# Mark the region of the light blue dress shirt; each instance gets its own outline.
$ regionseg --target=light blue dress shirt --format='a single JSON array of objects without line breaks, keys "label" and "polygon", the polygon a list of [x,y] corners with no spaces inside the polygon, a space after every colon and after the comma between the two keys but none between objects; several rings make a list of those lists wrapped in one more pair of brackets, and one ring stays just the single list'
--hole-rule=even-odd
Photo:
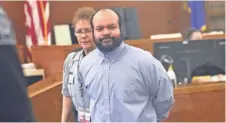
[{"label": "light blue dress shirt", "polygon": [[169,111],[174,102],[173,91],[172,84],[168,76],[161,63],[151,55],[151,53],[138,48],[133,47],[123,43],[119,47],[112,51],[106,54],[104,54],[97,49],[87,55],[82,61],[80,67],[80,73],[81,81],[84,85],[87,93],[90,98],[90,109],[92,122],[155,122],[160,121],[164,119],[168,116]]},{"label": "light blue dress shirt", "polygon": [[[89,108],[89,99],[85,94],[82,90],[83,88],[79,82],[78,81],[78,76],[79,76],[77,72],[79,68],[80,65],[79,65],[82,60],[84,57],[83,53],[84,51],[82,49],[81,51],[75,52],[73,52],[69,54],[64,62],[63,76],[62,91],[61,93],[65,96],[70,97],[71,97],[73,104],[76,109],[81,108]],[[86,99],[83,99],[84,98]]]}]

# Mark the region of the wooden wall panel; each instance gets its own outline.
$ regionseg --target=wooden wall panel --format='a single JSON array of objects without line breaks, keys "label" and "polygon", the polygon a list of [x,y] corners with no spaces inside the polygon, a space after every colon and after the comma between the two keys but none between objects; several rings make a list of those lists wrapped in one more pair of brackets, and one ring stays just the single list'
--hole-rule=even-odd
[{"label": "wooden wall panel", "polygon": [[[166,2],[142,1],[144,2],[132,1],[114,1],[106,2],[108,1],[94,2],[91,1],[87,2],[80,2],[78,1],[74,2],[70,1],[66,2],[61,1],[52,1],[51,4],[51,15],[51,22],[54,22],[55,24],[70,23],[74,12],[78,8],[84,6],[88,6],[96,8],[120,7],[133,7],[137,8],[141,33],[142,34],[142,38],[147,38],[151,35],[149,34],[166,33],[170,33],[180,31],[180,27],[178,26],[182,26],[182,24],[179,18],[182,18],[182,2],[178,1],[172,2],[173,1]],[[58,8],[63,8],[65,7],[68,9],[60,9]],[[185,21],[184,23],[183,21],[183,25],[186,25]]]},{"label": "wooden wall panel", "polygon": [[225,1],[205,1],[206,18],[207,27],[208,31],[213,31],[218,30],[225,31]]},{"label": "wooden wall panel", "polygon": [[[157,1],[145,1],[141,2],[135,1],[98,1],[100,2],[92,1],[50,1],[50,19],[51,25],[60,24],[70,23],[72,19],[73,13],[80,7],[84,6],[88,6],[96,8],[121,7],[132,7],[137,8],[139,20],[141,34],[142,38],[149,38],[150,34],[168,33],[172,33],[181,31],[185,30],[185,28],[189,27],[189,15],[183,10],[183,6],[181,1],[173,1],[175,2],[169,1],[165,2],[161,1],[155,2]],[[10,1],[1,1],[0,4],[6,11],[9,15],[13,22],[16,32],[19,44],[25,44],[25,35],[26,31],[25,26],[25,21],[24,8],[23,1],[18,1],[14,2]]]}]

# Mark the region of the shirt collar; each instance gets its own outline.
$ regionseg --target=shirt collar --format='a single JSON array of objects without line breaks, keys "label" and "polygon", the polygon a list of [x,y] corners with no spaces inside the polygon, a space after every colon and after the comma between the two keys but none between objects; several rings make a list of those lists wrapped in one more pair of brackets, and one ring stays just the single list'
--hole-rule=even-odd
[{"label": "shirt collar", "polygon": [[115,61],[117,58],[121,53],[125,47],[125,43],[123,42],[118,46],[120,47],[118,47],[112,51],[108,52],[109,53],[105,53],[101,52],[98,48],[98,53],[100,57],[100,64],[105,60],[103,59],[107,58],[113,61]]},{"label": "shirt collar", "polygon": [[77,52],[76,53],[76,54],[73,58],[72,60],[75,61],[81,61],[81,60],[84,56],[84,50],[83,49]]}]

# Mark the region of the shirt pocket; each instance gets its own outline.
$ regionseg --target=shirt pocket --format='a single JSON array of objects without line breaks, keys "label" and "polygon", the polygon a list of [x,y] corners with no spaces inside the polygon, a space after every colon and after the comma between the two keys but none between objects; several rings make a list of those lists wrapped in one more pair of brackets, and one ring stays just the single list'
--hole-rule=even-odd
[{"label": "shirt pocket", "polygon": [[133,98],[135,96],[136,92],[137,83],[134,79],[133,81],[128,83],[129,84],[125,86],[124,94],[124,98]]},{"label": "shirt pocket", "polygon": [[147,98],[145,97],[148,97],[149,94],[148,94],[144,84],[143,83],[143,82],[136,79],[135,80],[131,80],[131,82],[127,82],[129,83],[125,86],[125,89],[123,95],[124,95],[123,97],[125,102],[130,103],[134,103],[135,100],[139,101],[137,102],[143,101]]}]

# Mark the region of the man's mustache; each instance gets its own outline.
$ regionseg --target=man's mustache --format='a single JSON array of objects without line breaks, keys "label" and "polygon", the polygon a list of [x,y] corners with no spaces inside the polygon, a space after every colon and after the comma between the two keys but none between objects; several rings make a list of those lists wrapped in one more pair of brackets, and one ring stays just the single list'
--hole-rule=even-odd
[{"label": "man's mustache", "polygon": [[107,37],[101,38],[99,39],[101,42],[106,39],[109,39],[114,40],[116,38],[109,36]]}]

